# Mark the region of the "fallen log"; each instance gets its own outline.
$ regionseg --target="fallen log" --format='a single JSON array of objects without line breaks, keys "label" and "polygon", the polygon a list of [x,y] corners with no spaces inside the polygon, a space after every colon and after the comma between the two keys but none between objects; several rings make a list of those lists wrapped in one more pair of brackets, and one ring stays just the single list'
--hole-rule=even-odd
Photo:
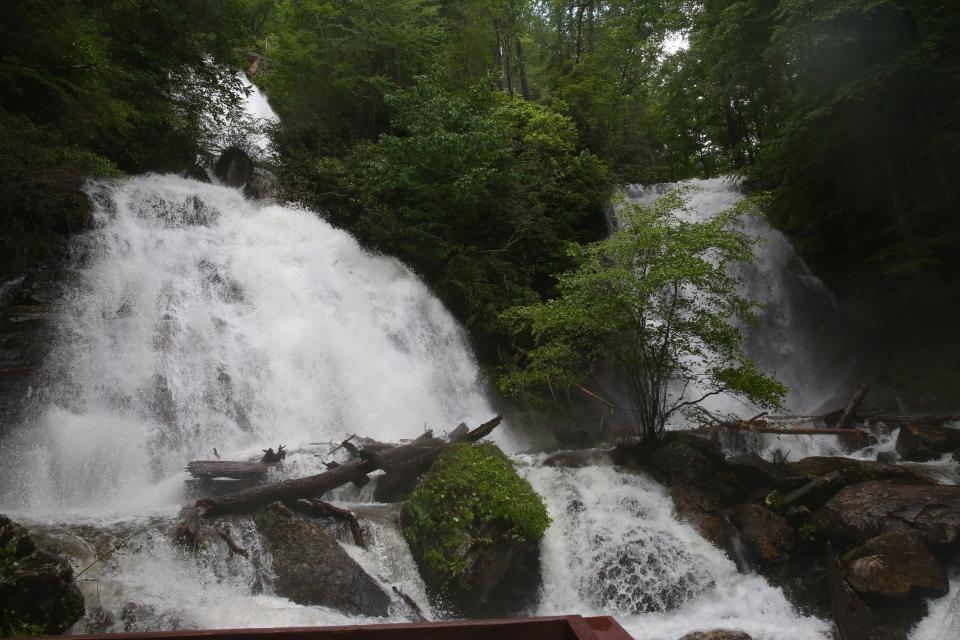
[{"label": "fallen log", "polygon": [[256,480],[265,478],[268,470],[268,465],[260,462],[224,461],[218,460],[201,460],[188,462],[185,470],[196,478],[207,480],[218,478],[228,478],[236,480],[247,480],[252,479]]},{"label": "fallen log", "polygon": [[853,427],[841,429],[839,428],[783,428],[764,426],[757,426],[744,422],[739,423],[727,423],[723,426],[741,431],[770,434],[791,435],[840,435],[848,437],[852,436],[866,438],[869,434],[862,430]]},{"label": "fallen log", "polygon": [[337,507],[329,503],[316,499],[304,499],[284,504],[292,510],[314,517],[333,517],[346,521],[350,528],[354,543],[361,548],[367,549],[360,524],[354,513],[348,510]]},{"label": "fallen log", "polygon": [[321,474],[261,486],[221,496],[215,499],[209,497],[198,500],[195,505],[202,510],[205,517],[248,511],[276,501],[288,501],[319,496],[347,483],[366,480],[366,474],[377,469],[373,463],[362,459],[353,459]]},{"label": "fallen log", "polygon": [[836,429],[848,429],[864,401],[870,389],[869,385],[865,384],[861,384],[845,407],[839,419],[834,426]]},{"label": "fallen log", "polygon": [[[284,502],[319,497],[325,493],[350,482],[367,482],[367,474],[380,468],[386,472],[379,482],[385,482],[393,491],[408,481],[411,475],[429,461],[430,465],[450,443],[433,437],[431,432],[427,432],[412,442],[385,450],[360,450],[361,456],[347,461],[320,474],[256,487],[215,498],[207,497],[196,501],[196,507],[202,509],[204,517],[248,511],[276,501]],[[502,418],[498,416],[466,433],[459,441],[476,441],[488,435],[500,424]],[[393,479],[387,480],[393,474]]]}]

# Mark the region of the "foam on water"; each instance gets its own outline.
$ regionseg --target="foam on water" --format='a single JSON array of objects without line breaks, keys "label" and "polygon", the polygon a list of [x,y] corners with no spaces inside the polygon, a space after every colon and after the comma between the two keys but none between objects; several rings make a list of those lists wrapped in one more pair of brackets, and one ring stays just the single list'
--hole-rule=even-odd
[{"label": "foam on water", "polygon": [[541,547],[543,582],[541,598],[536,613],[544,615],[580,613],[586,615],[614,615],[637,640],[674,640],[692,631],[723,627],[743,630],[758,640],[822,640],[831,625],[818,619],[798,615],[780,590],[772,587],[760,576],[739,574],[733,562],[684,523],[675,519],[672,502],[662,487],[645,475],[622,472],[611,466],[562,469],[540,466],[538,458],[522,458],[523,472],[546,501],[552,520]]}]

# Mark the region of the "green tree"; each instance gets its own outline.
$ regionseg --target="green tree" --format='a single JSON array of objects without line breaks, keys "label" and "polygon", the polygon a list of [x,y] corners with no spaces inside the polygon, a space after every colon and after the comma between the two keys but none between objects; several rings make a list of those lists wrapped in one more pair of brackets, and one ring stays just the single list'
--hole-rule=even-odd
[{"label": "green tree", "polygon": [[737,207],[702,223],[683,220],[685,201],[681,191],[673,191],[649,207],[621,202],[622,226],[607,239],[572,249],[580,267],[560,275],[557,299],[509,310],[508,315],[517,331],[533,339],[525,363],[502,378],[503,390],[514,394],[545,386],[569,387],[580,382],[592,363],[605,360],[614,363],[625,373],[632,411],[642,438],[657,438],[673,414],[695,406],[712,395],[725,394],[739,395],[765,408],[777,407],[786,389],[778,382],[760,372],[742,351],[739,323],[752,321],[756,305],[739,293],[739,281],[727,268],[730,264],[751,259],[754,240],[738,230],[738,220],[747,205]]},{"label": "green tree", "polygon": [[302,165],[288,189],[300,199],[324,211],[330,221],[355,233],[366,246],[399,257],[418,273],[471,332],[482,359],[492,363],[505,356],[510,339],[500,315],[509,306],[531,302],[552,291],[553,274],[572,266],[565,251],[568,242],[592,239],[604,233],[604,211],[609,192],[605,168],[595,155],[577,150],[577,133],[571,119],[543,106],[504,94],[491,78],[464,94],[444,89],[441,70],[419,78],[414,87],[388,96],[395,134],[382,134],[377,143],[357,144],[345,160],[327,158]]}]

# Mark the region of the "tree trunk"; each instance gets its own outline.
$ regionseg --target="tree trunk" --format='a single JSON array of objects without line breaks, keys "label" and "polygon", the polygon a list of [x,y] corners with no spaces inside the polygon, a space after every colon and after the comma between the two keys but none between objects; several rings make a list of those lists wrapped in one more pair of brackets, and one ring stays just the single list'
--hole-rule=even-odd
[{"label": "tree trunk", "polygon": [[493,419],[464,434],[462,430],[454,430],[454,436],[449,443],[432,437],[430,431],[410,443],[385,450],[360,450],[360,456],[332,468],[321,474],[275,483],[221,496],[215,499],[209,497],[197,501],[196,506],[204,510],[203,515],[207,517],[248,511],[276,501],[285,502],[308,498],[317,498],[325,493],[350,482],[366,482],[368,473],[381,468],[387,473],[377,482],[386,484],[394,495],[425,471],[448,445],[458,441],[473,442],[487,436],[501,421],[501,415]]},{"label": "tree trunk", "polygon": [[208,480],[215,478],[228,478],[237,480],[256,479],[262,479],[266,476],[268,468],[267,464],[260,462],[226,461],[212,460],[190,461],[185,470],[196,478]]}]

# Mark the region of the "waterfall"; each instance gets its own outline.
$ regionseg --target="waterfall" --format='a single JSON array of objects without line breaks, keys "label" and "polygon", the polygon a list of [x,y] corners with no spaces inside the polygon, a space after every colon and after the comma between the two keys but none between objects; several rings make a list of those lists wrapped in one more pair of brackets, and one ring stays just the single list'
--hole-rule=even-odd
[{"label": "waterfall", "polygon": [[611,466],[593,466],[580,469],[562,469],[541,466],[538,458],[525,458],[525,475],[546,501],[553,521],[542,544],[543,582],[538,615],[581,613],[585,615],[613,614],[637,640],[665,640],[678,638],[692,631],[723,627],[743,630],[756,640],[821,640],[830,624],[815,618],[799,616],[779,589],[772,588],[760,576],[739,574],[733,562],[694,531],[692,527],[675,519],[671,499],[659,484],[642,474],[623,472]]},{"label": "waterfall", "polygon": [[388,441],[418,435],[426,428],[449,430],[461,421],[476,425],[494,415],[463,332],[431,292],[398,260],[365,252],[354,239],[305,209],[248,202],[235,190],[169,176],[151,175],[89,185],[88,193],[95,206],[96,227],[75,242],[75,280],[65,293],[56,327],[58,335],[35,402],[33,423],[8,440],[1,508],[34,514],[143,512],[179,503],[185,461],[212,457],[214,448],[226,458],[240,457],[270,446],[337,440],[355,432]]},{"label": "waterfall", "polygon": [[[354,433],[389,441],[487,420],[494,414],[463,331],[426,286],[398,260],[365,252],[353,238],[304,208],[247,201],[235,190],[170,176],[150,175],[89,184],[96,225],[74,240],[70,273],[56,318],[54,343],[24,424],[0,443],[0,511],[22,519],[40,540],[65,552],[82,576],[89,616],[74,631],[329,625],[384,621],[353,617],[324,607],[298,605],[273,593],[271,560],[249,518],[231,520],[233,535],[252,557],[242,561],[218,545],[197,557],[177,551],[163,527],[185,501],[183,463],[218,453],[228,460],[255,457],[261,449],[283,443],[295,448],[276,477],[298,477],[323,471],[323,444]],[[675,517],[668,493],[648,476],[601,465],[576,470],[544,467],[541,456],[515,454],[515,463],[545,500],[553,520],[541,546],[542,588],[532,614],[613,614],[639,640],[675,640],[690,631],[717,627],[740,628],[757,640],[813,640],[825,637],[829,623],[797,614],[781,592],[756,575],[742,575],[724,554]],[[747,351],[791,387],[790,409],[811,411],[835,395],[843,379],[824,357],[825,319],[835,312],[829,293],[794,254],[787,240],[762,220],[750,218],[747,230],[763,239],[755,263],[740,270],[748,294],[766,304],[761,323],[747,334]],[[337,535],[350,555],[389,592],[396,586],[429,613],[424,587],[391,505],[371,505],[372,487],[342,487],[327,497],[350,505],[362,523],[370,550],[351,545],[345,527]],[[704,218],[730,206],[741,198],[736,182],[719,179],[691,181],[690,216]],[[932,604],[930,617],[917,628],[916,640],[948,636],[955,630],[959,579],[954,575],[952,593]],[[255,91],[247,107],[252,116],[275,119],[265,99]],[[507,451],[518,451],[521,441],[505,425],[493,437]],[[668,187],[630,188],[629,197],[646,204]],[[387,619],[406,620],[408,613],[398,608]]]},{"label": "waterfall", "polygon": [[[742,294],[762,305],[757,326],[744,328],[744,350],[762,370],[772,373],[790,389],[784,405],[791,413],[807,414],[836,408],[834,404],[845,400],[849,390],[845,374],[848,369],[836,352],[836,321],[838,309],[831,293],[796,254],[789,240],[760,216],[746,216],[742,219],[745,232],[759,240],[752,263],[734,266],[734,272],[742,281]],[[738,181],[727,177],[646,186],[629,186],[625,194],[632,202],[647,206],[671,189],[680,186],[686,187],[687,209],[683,214],[689,221],[703,221],[731,208],[744,198]],[[714,408],[742,414],[749,409],[735,400],[720,404],[713,403]]]}]

